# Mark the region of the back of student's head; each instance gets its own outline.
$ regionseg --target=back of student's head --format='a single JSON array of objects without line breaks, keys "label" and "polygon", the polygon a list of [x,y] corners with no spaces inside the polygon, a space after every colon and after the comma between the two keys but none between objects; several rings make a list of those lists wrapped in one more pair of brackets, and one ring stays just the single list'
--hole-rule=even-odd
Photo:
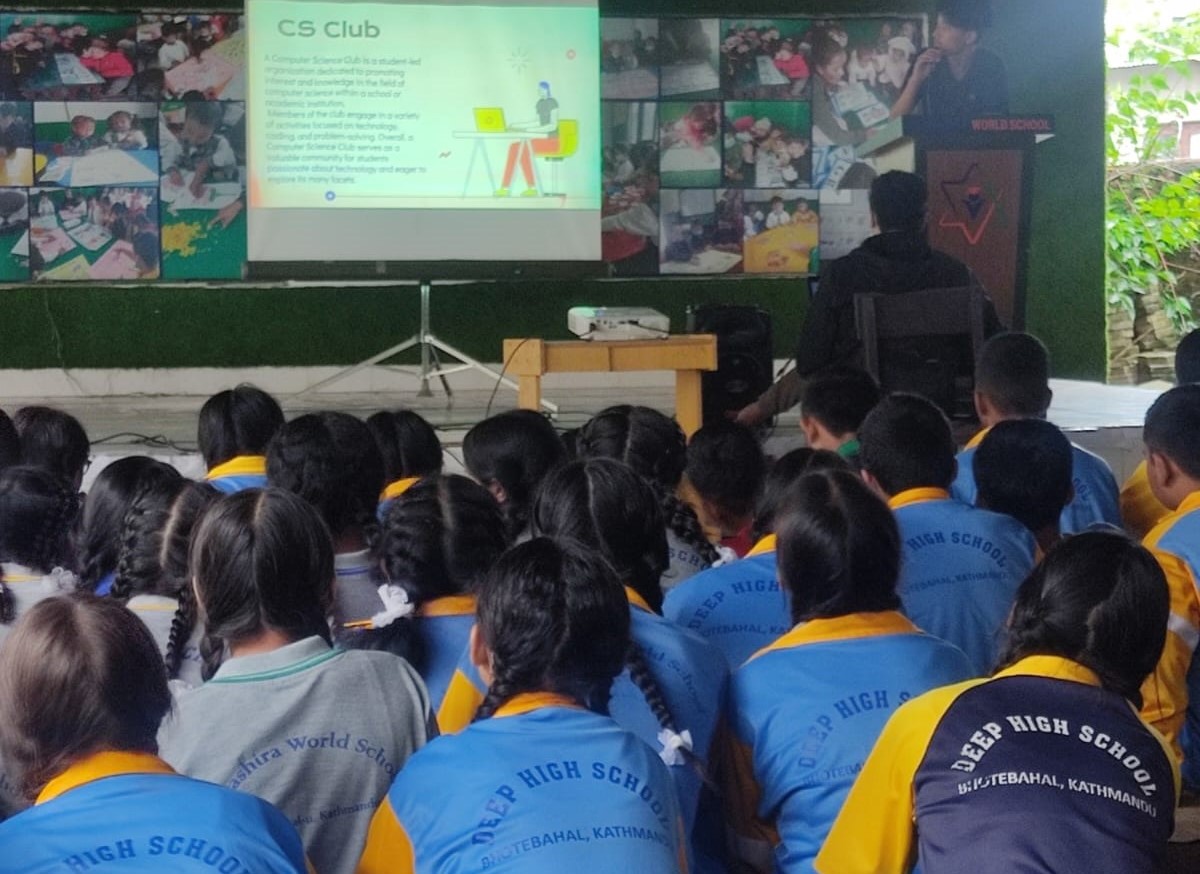
[{"label": "back of student's head", "polygon": [[1019,588],[1009,622],[1008,645],[999,663],[1004,667],[1031,655],[1056,655],[1076,661],[1095,671],[1104,687],[1141,706],[1140,686],[1156,666],[1164,645],[1169,611],[1169,592],[1163,571],[1150,552],[1120,532],[1084,532],[1064,540],[1051,551]]},{"label": "back of student's head", "polygon": [[913,394],[895,393],[883,399],[866,418],[858,433],[861,448],[860,461],[863,471],[869,473],[887,495],[894,495],[910,489],[926,487],[948,489],[954,478],[956,469],[956,448],[948,421],[942,411],[926,398]]},{"label": "back of student's head", "polygon": [[926,225],[927,197],[925,180],[916,174],[894,170],[882,174],[872,182],[869,192],[869,206],[881,231],[920,232]]},{"label": "back of student's head", "polygon": [[548,474],[566,462],[566,450],[552,424],[537,412],[523,410],[513,410],[495,415],[476,424],[466,435],[463,442],[464,464],[469,473],[492,492],[501,503],[511,536],[516,537],[527,527],[531,507],[539,486]]},{"label": "back of student's head", "polygon": [[1186,335],[1180,342],[1176,349],[1175,366],[1176,382],[1180,384],[1195,383],[1200,382],[1200,328]]},{"label": "back of student's head", "polygon": [[990,0],[939,0],[936,9],[936,14],[942,16],[948,24],[954,27],[969,31],[981,32],[991,27],[993,22],[993,15]]},{"label": "back of student's head", "polygon": [[1020,419],[1000,422],[989,430],[972,459],[974,478],[978,492],[977,505],[1013,517],[1035,533],[1056,523],[1072,495],[1073,479],[1073,452],[1070,442],[1058,427],[1042,419]]},{"label": "back of student's head", "polygon": [[1143,431],[1143,441],[1150,452],[1166,456],[1191,478],[1200,479],[1200,440],[1196,439],[1200,431],[1200,384],[1191,383],[1179,385],[1162,394],[1151,406],[1146,415]]},{"label": "back of student's head", "polygon": [[630,615],[620,578],[598,552],[570,540],[539,537],[512,548],[493,565],[480,590],[477,612],[479,634],[492,656],[493,680],[476,718],[490,718],[499,706],[522,692],[546,691],[569,696],[595,711],[606,713],[613,680],[621,670],[630,644]]},{"label": "back of student's head", "polygon": [[849,367],[834,367],[822,371],[811,378],[805,386],[801,405],[802,415],[813,419],[836,437],[844,437],[856,433],[870,410],[879,402],[881,395],[879,386],[875,379],[865,370]]},{"label": "back of student's head", "polygon": [[665,528],[659,503],[649,485],[628,466],[612,459],[594,458],[565,465],[546,478],[533,508],[532,529],[536,535],[570,538],[600,551],[614,568],[623,582],[634,590],[656,611],[660,611],[663,599],[660,578],[669,563]]},{"label": "back of student's head", "polygon": [[6,412],[0,409],[0,470],[20,463],[21,450],[19,437],[11,419]]},{"label": "back of student's head", "polygon": [[758,439],[751,429],[733,422],[717,421],[704,426],[693,435],[687,447],[687,477],[702,499],[712,507],[723,527],[728,529],[741,528],[752,515],[761,492],[766,472],[766,459]]},{"label": "back of student's head", "polygon": [[268,484],[296,493],[315,507],[334,538],[357,531],[369,536],[376,531],[375,514],[380,493],[385,484],[382,458],[371,432],[362,421],[348,414],[336,412],[321,412],[300,416],[282,426],[268,447],[267,456]]},{"label": "back of student's head", "polygon": [[166,674],[154,639],[139,619],[117,602],[88,595],[51,597],[34,605],[17,624],[0,649],[0,747],[6,764],[22,773],[21,789],[31,801],[44,785],[76,761],[100,751],[156,753],[158,727],[172,705]]},{"label": "back of student's head", "polygon": [[858,476],[846,470],[823,470],[806,473],[795,484],[781,508],[776,522],[778,575],[789,596],[793,621],[899,609],[900,602],[895,590],[900,570],[900,543],[897,525],[890,509]]},{"label": "back of student's head", "polygon": [[418,604],[440,597],[477,592],[485,574],[510,544],[504,521],[498,504],[486,489],[464,476],[450,475],[426,478],[415,484],[391,504],[383,521],[381,537],[376,548],[379,563],[390,581],[405,588],[414,602]]},{"label": "back of student's head", "polygon": [[272,438],[284,423],[284,415],[277,401],[268,393],[247,383],[219,392],[208,399],[201,408],[198,423],[198,444],[206,466],[210,469],[241,455],[264,455]]},{"label": "back of student's head", "polygon": [[402,409],[394,411],[380,411],[369,417],[366,423],[376,441],[384,464],[385,480],[389,483],[404,479],[437,475],[442,471],[443,457],[441,444],[432,426],[416,412]]},{"label": "back of student's head", "polygon": [[[268,630],[276,631],[293,641],[316,635],[329,640],[328,614],[332,604],[334,571],[332,542],[328,530],[314,506],[300,497],[279,487],[262,490],[249,490],[219,498],[204,515],[194,533],[189,552],[189,573],[194,583],[200,615],[210,639],[231,646],[256,637]],[[211,652],[205,656],[212,668]]]},{"label": "back of student's head", "polygon": [[[19,465],[0,470],[0,562],[16,564],[44,575],[56,567],[68,565],[70,556],[69,537],[79,505],[77,493],[67,487],[59,477],[44,469]],[[11,593],[3,583],[4,575],[0,569],[0,624],[14,620],[14,605]]]},{"label": "back of student's head", "polygon": [[676,492],[686,466],[686,437],[677,422],[658,411],[644,406],[618,405],[605,410],[595,416],[580,429],[577,445],[579,458],[607,458],[622,461],[651,484],[659,498],[668,529],[697,552],[706,563],[710,564],[718,558],[716,550],[706,539],[694,511],[678,498]]},{"label": "back of student's head", "polygon": [[128,456],[113,462],[99,472],[86,498],[80,519],[77,539],[80,587],[87,591],[94,591],[103,578],[116,570],[122,528],[130,506],[143,489],[155,483],[183,479],[177,470],[169,465],[146,456]]},{"label": "back of student's head", "polygon": [[809,471],[828,470],[851,470],[849,463],[835,452],[824,450],[816,450],[809,447],[801,447],[790,451],[776,460],[768,471],[761,497],[757,506],[753,526],[753,534],[756,540],[774,532],[776,517],[782,504],[798,479]]},{"label": "back of student's head", "polygon": [[1016,417],[1040,417],[1045,415],[1051,400],[1049,384],[1049,354],[1044,344],[1036,337],[1030,334],[1013,332],[996,335],[986,343],[980,353],[975,372],[975,391],[985,396],[1001,415]]},{"label": "back of student's head", "polygon": [[22,463],[52,471],[69,485],[78,490],[88,459],[90,444],[85,430],[76,418],[60,410],[44,406],[29,406],[19,409],[12,419],[20,441]]}]

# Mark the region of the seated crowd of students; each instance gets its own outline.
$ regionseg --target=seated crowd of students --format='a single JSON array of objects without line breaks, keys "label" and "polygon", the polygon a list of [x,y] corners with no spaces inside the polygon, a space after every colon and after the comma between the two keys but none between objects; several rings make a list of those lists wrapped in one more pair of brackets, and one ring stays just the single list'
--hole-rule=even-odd
[{"label": "seated crowd of students", "polygon": [[1200,624],[1200,383],[1199,347],[1190,339],[1179,352],[1180,385],[1162,395],[1145,416],[1146,461],[1121,494],[1109,467],[1045,420],[1051,398],[1046,348],[1030,334],[998,334],[978,361],[975,402],[984,430],[959,453],[945,415],[917,394],[883,394],[867,373],[838,367],[807,383],[800,422],[809,446],[768,460],[754,432],[731,422],[706,425],[688,441],[675,421],[647,407],[613,406],[566,435],[533,411],[505,411],[474,426],[462,444],[466,476],[445,473],[438,434],[415,412],[309,413],[287,421],[274,398],[249,385],[218,393],[203,405],[197,429],[206,478],[197,483],[151,457],[127,456],[104,467],[81,496],[90,443],[78,420],[45,406],[0,416],[0,871],[438,872],[499,871],[775,872],[1156,871],[1163,865],[1181,791],[1200,787],[1200,669],[1192,671]]}]

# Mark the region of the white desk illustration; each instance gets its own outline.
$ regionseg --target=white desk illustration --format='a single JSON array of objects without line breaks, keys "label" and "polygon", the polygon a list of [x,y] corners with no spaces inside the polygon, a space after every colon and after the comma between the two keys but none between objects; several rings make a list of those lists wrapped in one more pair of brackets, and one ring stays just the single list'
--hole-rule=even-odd
[{"label": "white desk illustration", "polygon": [[532,141],[544,139],[553,136],[553,132],[533,130],[507,129],[502,131],[456,131],[451,134],[455,139],[470,139],[474,141],[463,190],[462,197],[467,198],[478,157],[482,157],[482,162],[489,184],[489,193],[495,193],[498,189],[488,153],[488,142],[520,143],[517,159],[519,164],[523,153],[527,155],[533,168],[534,176],[534,187],[540,195],[544,192],[539,173],[537,155],[533,152]]}]

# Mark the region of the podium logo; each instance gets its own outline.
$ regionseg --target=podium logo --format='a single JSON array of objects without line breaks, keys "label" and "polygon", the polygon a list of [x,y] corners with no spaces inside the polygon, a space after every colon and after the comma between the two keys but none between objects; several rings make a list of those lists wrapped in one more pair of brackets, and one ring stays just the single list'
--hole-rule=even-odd
[{"label": "podium logo", "polygon": [[944,180],[940,183],[944,203],[938,218],[939,227],[946,229],[960,228],[969,246],[976,246],[984,236],[995,215],[1001,197],[999,193],[990,191],[983,177],[983,173],[977,163],[973,163],[961,178]]}]

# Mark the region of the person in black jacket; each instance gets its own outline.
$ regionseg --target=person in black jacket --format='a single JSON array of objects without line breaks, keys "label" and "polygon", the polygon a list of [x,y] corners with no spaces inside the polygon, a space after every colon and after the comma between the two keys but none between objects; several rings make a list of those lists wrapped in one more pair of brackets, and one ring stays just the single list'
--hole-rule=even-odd
[{"label": "person in black jacket", "polygon": [[[892,170],[878,177],[871,186],[869,198],[873,224],[880,231],[846,256],[829,262],[822,272],[818,293],[813,299],[798,343],[795,370],[784,376],[755,401],[737,413],[736,420],[752,426],[799,403],[806,378],[831,365],[860,366],[861,347],[855,326],[854,295],[871,293],[900,294],[924,290],[981,285],[972,270],[956,258],[931,248],[926,237],[927,203],[925,180],[915,174]],[[985,335],[990,336],[1003,328],[989,298],[985,307]]]}]

